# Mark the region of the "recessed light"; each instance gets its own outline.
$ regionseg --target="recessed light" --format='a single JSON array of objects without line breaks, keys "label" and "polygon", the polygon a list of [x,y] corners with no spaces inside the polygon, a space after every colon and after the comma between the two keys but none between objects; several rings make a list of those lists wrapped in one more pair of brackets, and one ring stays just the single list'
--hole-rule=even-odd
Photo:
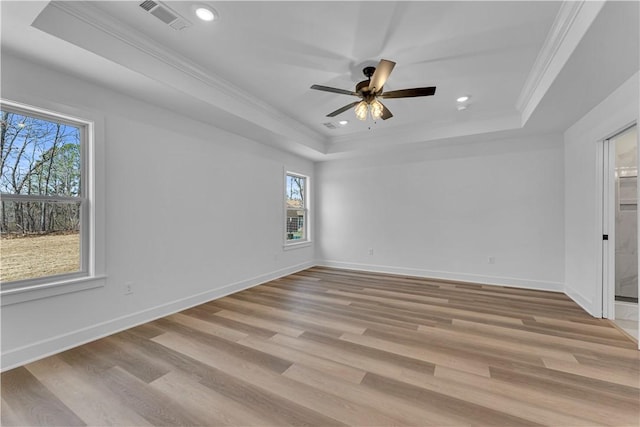
[{"label": "recessed light", "polygon": [[469,96],[462,96],[458,98],[457,97],[457,102],[461,103],[465,102],[469,100]]},{"label": "recessed light", "polygon": [[468,107],[465,105],[458,105],[457,108],[458,111],[462,111],[467,109]]},{"label": "recessed light", "polygon": [[212,21],[216,19],[216,15],[213,10],[207,7],[203,6],[198,6],[195,11],[196,14],[198,18],[204,21]]},{"label": "recessed light", "polygon": [[343,120],[339,121],[339,124],[343,126],[349,123],[348,120]]}]

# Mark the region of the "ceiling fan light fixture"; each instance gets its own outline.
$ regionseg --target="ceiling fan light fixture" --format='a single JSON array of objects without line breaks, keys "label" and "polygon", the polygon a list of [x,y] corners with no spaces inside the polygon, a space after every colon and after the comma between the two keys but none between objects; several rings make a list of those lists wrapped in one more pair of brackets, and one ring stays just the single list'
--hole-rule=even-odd
[{"label": "ceiling fan light fixture", "polygon": [[357,104],[355,108],[355,112],[356,116],[358,119],[363,121],[367,119],[367,115],[368,111],[369,110],[368,105],[365,101],[362,101]]},{"label": "ceiling fan light fixture", "polygon": [[376,67],[364,67],[363,72],[368,79],[360,82],[356,84],[355,91],[314,84],[309,88],[311,89],[357,97],[360,99],[350,103],[326,115],[328,117],[335,117],[354,107],[357,118],[362,121],[366,121],[369,112],[374,120],[382,119],[387,120],[393,117],[391,111],[380,102],[376,98],[408,98],[432,96],[436,93],[436,86],[395,90],[384,92],[383,88],[388,78],[396,63],[382,58]]},{"label": "ceiling fan light fixture", "polygon": [[198,18],[204,21],[210,22],[216,19],[216,15],[214,11],[210,8],[205,6],[197,6],[196,10],[195,8],[195,13]]},{"label": "ceiling fan light fixture", "polygon": [[382,117],[383,111],[383,105],[377,100],[373,100],[370,105],[370,109],[371,115],[374,120],[378,120]]}]

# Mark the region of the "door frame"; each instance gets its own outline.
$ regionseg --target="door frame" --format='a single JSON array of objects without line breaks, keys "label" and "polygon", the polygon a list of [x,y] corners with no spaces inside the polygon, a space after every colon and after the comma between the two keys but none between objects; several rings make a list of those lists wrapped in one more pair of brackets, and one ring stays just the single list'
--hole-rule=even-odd
[{"label": "door frame", "polygon": [[[612,139],[638,125],[636,121],[632,121],[599,141],[596,159],[597,190],[597,218],[600,231],[597,236],[600,241],[598,248],[597,274],[600,279],[601,289],[599,293],[602,318],[615,319],[615,154],[615,144],[611,143]],[[606,241],[604,235],[609,236]]]}]

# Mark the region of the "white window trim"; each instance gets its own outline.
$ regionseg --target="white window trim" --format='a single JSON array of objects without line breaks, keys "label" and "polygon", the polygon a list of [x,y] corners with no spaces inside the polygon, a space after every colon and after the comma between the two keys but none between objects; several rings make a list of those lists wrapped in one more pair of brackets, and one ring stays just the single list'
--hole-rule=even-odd
[{"label": "white window trim", "polygon": [[0,107],[69,123],[82,125],[85,133],[81,154],[83,163],[82,177],[83,195],[83,214],[88,222],[81,231],[81,257],[86,257],[80,262],[85,271],[10,282],[0,288],[0,306],[8,305],[104,286],[105,282],[105,261],[104,176],[104,122],[103,117],[85,110],[80,111],[69,107],[40,101],[32,102],[46,107],[36,107],[28,102],[17,102],[12,100],[0,99]]},{"label": "white window trim", "polygon": [[283,177],[284,193],[286,197],[287,175],[305,178],[305,204],[304,208],[305,212],[305,240],[287,240],[286,236],[287,218],[287,213],[286,198],[283,204],[283,228],[282,232],[283,240],[283,250],[290,250],[311,246],[313,244],[312,240],[311,225],[311,206],[310,177],[304,174],[284,169]]},{"label": "white window trim", "polygon": [[304,240],[304,241],[292,243],[285,243],[283,248],[285,251],[290,250],[302,248],[310,246],[314,243],[313,242],[309,240]]}]

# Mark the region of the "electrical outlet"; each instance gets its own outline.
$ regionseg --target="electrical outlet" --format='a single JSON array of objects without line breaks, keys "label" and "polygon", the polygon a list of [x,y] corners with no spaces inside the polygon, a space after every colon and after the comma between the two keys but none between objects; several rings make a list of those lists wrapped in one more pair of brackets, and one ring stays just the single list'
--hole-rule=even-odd
[{"label": "electrical outlet", "polygon": [[124,294],[127,295],[133,294],[133,282],[126,282],[124,285]]},{"label": "electrical outlet", "polygon": [[495,257],[493,256],[489,256],[488,259],[488,264],[495,264]]},{"label": "electrical outlet", "polygon": [[374,252],[373,248],[369,248],[368,251],[368,255],[372,256],[374,253]]}]

